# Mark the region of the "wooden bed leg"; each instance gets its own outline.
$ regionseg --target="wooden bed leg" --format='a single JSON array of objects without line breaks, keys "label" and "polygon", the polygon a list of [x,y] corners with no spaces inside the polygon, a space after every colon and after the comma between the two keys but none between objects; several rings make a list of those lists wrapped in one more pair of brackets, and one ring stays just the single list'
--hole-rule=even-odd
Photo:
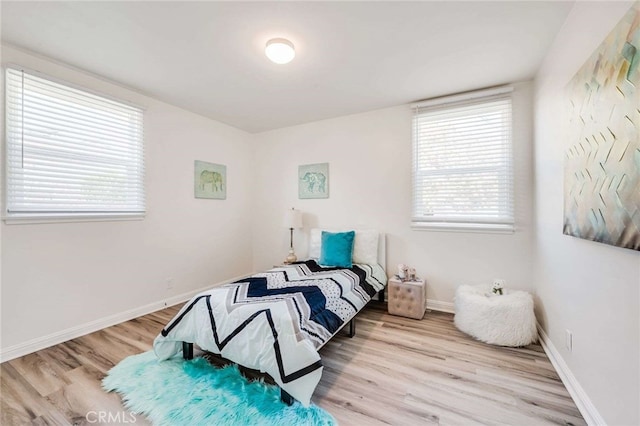
[{"label": "wooden bed leg", "polygon": [[287,405],[290,406],[294,403],[295,399],[289,394],[284,390],[282,388],[280,389],[281,393],[281,401]]},{"label": "wooden bed leg", "polygon": [[355,336],[356,328],[355,318],[352,318],[349,324],[349,332],[348,336],[351,338]]},{"label": "wooden bed leg", "polygon": [[193,353],[193,343],[183,342],[182,343],[183,357],[185,360],[189,360],[193,359],[194,354]]},{"label": "wooden bed leg", "polygon": [[385,288],[383,288],[378,294],[378,301],[383,302],[384,302],[385,298]]}]

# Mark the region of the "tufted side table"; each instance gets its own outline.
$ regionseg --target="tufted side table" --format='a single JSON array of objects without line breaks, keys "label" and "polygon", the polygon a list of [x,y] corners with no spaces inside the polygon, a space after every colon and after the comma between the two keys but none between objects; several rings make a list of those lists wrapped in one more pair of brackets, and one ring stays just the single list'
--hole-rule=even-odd
[{"label": "tufted side table", "polygon": [[403,281],[395,277],[388,280],[388,312],[393,315],[402,316],[417,319],[422,319],[426,310],[426,285],[425,280]]}]

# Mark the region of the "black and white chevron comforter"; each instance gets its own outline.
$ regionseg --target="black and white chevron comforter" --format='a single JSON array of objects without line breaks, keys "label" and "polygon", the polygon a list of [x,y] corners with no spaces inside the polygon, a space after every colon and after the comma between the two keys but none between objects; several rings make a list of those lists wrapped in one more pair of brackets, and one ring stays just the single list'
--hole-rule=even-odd
[{"label": "black and white chevron comforter", "polygon": [[184,306],[154,341],[154,351],[159,359],[164,360],[180,353],[182,341],[195,343],[203,349],[217,354],[246,367],[268,373],[281,387],[305,406],[309,405],[311,396],[321,376],[322,364],[317,350],[326,342],[368,302],[386,283],[386,275],[380,265],[355,265],[349,269],[323,268],[312,260],[278,268],[200,293]]}]

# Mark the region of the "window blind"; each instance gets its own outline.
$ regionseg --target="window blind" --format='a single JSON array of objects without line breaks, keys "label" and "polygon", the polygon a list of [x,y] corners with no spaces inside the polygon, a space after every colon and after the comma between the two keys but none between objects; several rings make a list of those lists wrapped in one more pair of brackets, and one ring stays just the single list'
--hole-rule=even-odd
[{"label": "window blind", "polygon": [[514,222],[513,205],[512,132],[512,109],[510,92],[500,93],[488,96],[474,96],[470,98],[441,104],[430,102],[425,106],[418,105],[414,107],[413,130],[414,162],[413,167],[413,224],[424,226],[462,228],[483,227],[512,230]]},{"label": "window blind", "polygon": [[7,173],[6,208],[8,217],[29,217],[95,215],[132,215],[143,214],[145,210],[143,144],[143,111],[138,108],[81,90],[20,69],[6,68],[6,149]]}]

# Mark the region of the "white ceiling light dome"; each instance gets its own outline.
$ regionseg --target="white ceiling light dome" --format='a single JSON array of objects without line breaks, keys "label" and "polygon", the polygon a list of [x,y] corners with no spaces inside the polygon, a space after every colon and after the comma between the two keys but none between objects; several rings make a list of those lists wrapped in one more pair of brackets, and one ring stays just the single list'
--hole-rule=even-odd
[{"label": "white ceiling light dome", "polygon": [[293,43],[286,39],[282,38],[274,38],[269,40],[266,44],[265,51],[266,56],[273,62],[277,64],[285,64],[289,62],[294,59],[295,55],[295,51]]}]

